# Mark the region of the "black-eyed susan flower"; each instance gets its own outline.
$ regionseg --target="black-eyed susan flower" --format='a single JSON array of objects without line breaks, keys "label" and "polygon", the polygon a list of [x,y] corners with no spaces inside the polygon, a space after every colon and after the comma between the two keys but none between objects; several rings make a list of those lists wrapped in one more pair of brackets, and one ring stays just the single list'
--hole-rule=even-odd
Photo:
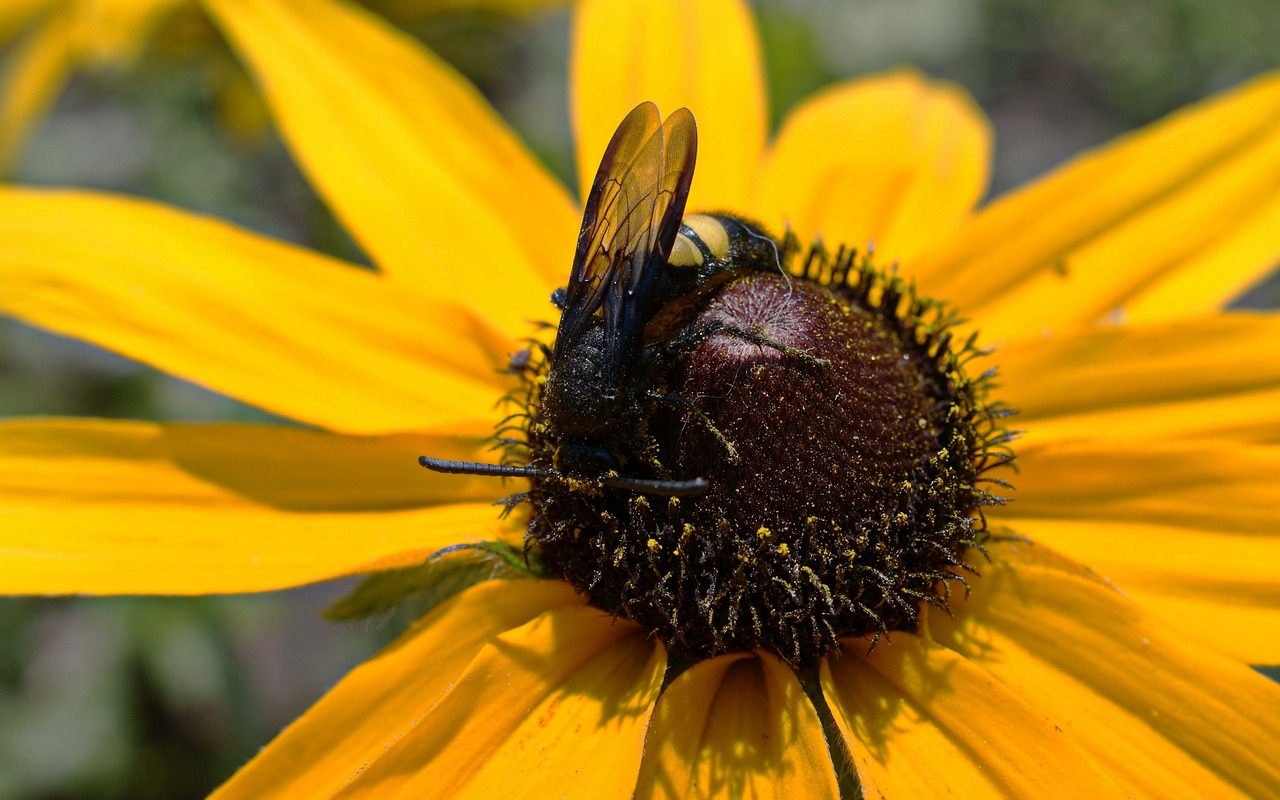
[{"label": "black-eyed susan flower", "polygon": [[[834,86],[797,107],[768,140],[757,41],[748,11],[731,0],[698,3],[584,3],[576,10],[572,94],[582,176],[589,181],[616,123],[643,98],[698,118],[698,163],[688,208],[736,211],[807,242],[875,244],[874,260],[962,313],[995,351],[999,385],[989,392],[1020,411],[1016,501],[999,507],[961,499],[983,550],[962,558],[970,590],[925,592],[871,649],[877,631],[839,627],[811,653],[789,653],[774,640],[699,647],[625,607],[601,608],[564,579],[523,577],[482,580],[440,604],[393,645],[354,671],[221,788],[218,797],[673,796],[881,796],[1277,796],[1280,689],[1246,665],[1280,661],[1278,561],[1280,374],[1275,316],[1219,311],[1280,257],[1280,78],[1268,75],[1069,164],[1036,184],[974,210],[986,184],[991,133],[962,91],[904,71]],[[36,325],[95,342],[305,424],[303,428],[21,419],[0,424],[0,586],[11,593],[189,593],[254,591],[420,564],[447,547],[491,541],[517,548],[531,517],[526,503],[501,517],[493,478],[425,474],[413,457],[485,461],[497,397],[520,387],[512,359],[571,263],[582,213],[472,90],[420,48],[345,4],[279,0],[212,0],[207,5],[256,76],[283,133],[321,193],[379,268],[376,274],[146,201],[68,191],[0,190],[0,310]],[[744,432],[709,409],[707,425],[738,451],[804,447],[777,425]],[[778,551],[797,547],[777,529],[806,522],[786,515],[730,536]],[[902,338],[911,359],[937,353],[924,321]],[[668,540],[622,551],[617,568],[641,570]],[[600,520],[633,537],[641,522]],[[804,625],[813,619],[777,618],[763,624]]]}]

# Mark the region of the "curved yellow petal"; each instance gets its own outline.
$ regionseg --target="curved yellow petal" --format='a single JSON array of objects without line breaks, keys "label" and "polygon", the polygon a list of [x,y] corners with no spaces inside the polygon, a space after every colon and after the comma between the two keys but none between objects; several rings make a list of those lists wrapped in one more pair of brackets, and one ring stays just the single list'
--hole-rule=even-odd
[{"label": "curved yellow petal", "polygon": [[1027,430],[1027,443],[1084,437],[1144,440],[1214,435],[1253,440],[1276,440],[1280,433],[1280,314],[1228,313],[1172,322],[1078,331],[1058,336],[1020,340],[998,349],[992,359],[1000,368],[998,396],[1021,412],[1011,424]]},{"label": "curved yellow petal", "polygon": [[658,700],[634,797],[638,798],[838,798],[837,779],[818,716],[794,673],[774,656],[762,653],[723,656],[696,664],[676,678]]},{"label": "curved yellow petal", "polygon": [[293,419],[347,432],[373,433],[422,428],[470,420],[492,408],[502,391],[495,371],[514,344],[464,307],[406,296],[377,275],[236,229],[229,225],[138,200],[73,192],[0,189],[0,311],[49,330],[91,341],[190,380]]},{"label": "curved yellow petal", "polygon": [[1222,232],[1214,241],[1205,245],[1202,250],[1188,256],[1176,266],[1163,271],[1159,278],[1137,291],[1123,304],[1123,319],[1130,321],[1145,321],[1171,319],[1216,311],[1233,301],[1280,265],[1280,248],[1276,244],[1275,230],[1280,230],[1280,191],[1259,198],[1256,207],[1239,212],[1240,218],[1230,230]]},{"label": "curved yellow petal", "polygon": [[436,705],[409,724],[387,732],[396,739],[334,798],[482,798],[499,797],[622,798],[633,790],[644,744],[644,738],[666,667],[666,649],[638,626],[589,607],[550,610],[526,625],[503,634],[481,650]]},{"label": "curved yellow petal", "polygon": [[[1019,448],[1020,469],[1014,503],[988,513],[989,518],[1089,565],[1157,613],[1191,631],[1212,631],[1209,637],[1250,663],[1280,663],[1280,583],[1275,574],[1280,552],[1280,448],[1216,443],[1156,443],[1128,444],[1088,441]],[[1185,611],[1194,611],[1193,621],[1180,618]]]},{"label": "curved yellow petal", "polygon": [[426,296],[468,304],[512,337],[529,335],[528,317],[546,307],[548,292],[567,275],[580,219],[565,191],[533,158],[475,89],[421,46],[362,9],[333,0],[205,0],[207,5],[253,73],[291,150],[334,211],[380,268]]},{"label": "curved yellow petal", "polygon": [[1280,751],[1280,686],[1206,645],[1203,634],[1188,640],[1174,634],[1103,580],[1038,545],[1008,543],[990,547],[992,563],[982,564],[968,601],[953,593],[954,619],[929,611],[929,636],[981,667],[1055,723],[1115,778],[1132,797],[1271,797],[1280,785],[1280,765],[1271,755]]},{"label": "curved yellow petal", "polygon": [[414,463],[421,448],[447,457],[471,455],[474,441],[453,435],[351,440],[327,433],[231,425],[190,426],[124,422],[55,420],[0,423],[0,592],[11,594],[192,594],[276,589],[414,561],[452,544],[502,537],[513,523],[503,523],[492,502],[503,494],[499,484],[429,474]]},{"label": "curved yellow petal", "polygon": [[664,115],[687,106],[697,118],[699,145],[696,170],[688,205],[689,210],[741,210],[746,208],[766,136],[767,110],[759,40],[751,10],[740,0],[586,0],[576,5],[571,55],[570,100],[573,125],[576,132],[579,185],[584,197],[592,182],[604,150],[616,127],[632,108],[646,99],[656,102]]},{"label": "curved yellow petal", "polygon": [[355,669],[211,796],[211,800],[261,800],[330,797],[432,709],[486,644],[504,632],[524,625],[547,610],[582,604],[569,585],[558,581],[517,580],[484,582],[444,602],[376,656]]},{"label": "curved yellow petal", "polygon": [[819,237],[831,247],[844,245],[864,249],[873,244],[880,265],[902,262],[910,274],[913,257],[925,247],[949,236],[968,216],[987,188],[993,136],[988,122],[969,95],[956,85],[930,81],[912,70],[899,70],[837,85],[805,101],[789,115],[768,155],[751,211],[777,232],[785,222],[806,242]]},{"label": "curved yellow petal", "polygon": [[1184,316],[1217,308],[1269,271],[1280,257],[1280,244],[1272,234],[1280,220],[1280,75],[1273,72],[1079,158],[1044,179],[992,203],[950,241],[921,258],[918,272],[928,293],[949,300],[976,317],[991,340],[1063,329],[1105,318],[1145,320]]},{"label": "curved yellow petal", "polygon": [[1107,774],[1079,745],[1035,708],[1032,700],[1022,699],[962,656],[908,633],[894,633],[868,654],[866,640],[850,640],[836,656],[823,659],[821,670],[822,689],[854,761],[865,797],[900,798],[984,797],[1035,798],[1124,797],[1124,793]]},{"label": "curved yellow petal", "polygon": [[70,76],[75,60],[71,36],[71,19],[63,14],[54,14],[40,24],[17,44],[8,56],[0,83],[0,174],[9,174],[14,167],[23,144],[57,99]]},{"label": "curved yellow petal", "polygon": [[1280,535],[1273,529],[1265,534],[1199,530],[1175,525],[1102,520],[1025,517],[1012,513],[992,519],[1039,544],[1055,548],[1081,561],[1166,622],[1240,659],[1245,664],[1280,664],[1280,582],[1276,578],[1276,564],[1280,562]]}]

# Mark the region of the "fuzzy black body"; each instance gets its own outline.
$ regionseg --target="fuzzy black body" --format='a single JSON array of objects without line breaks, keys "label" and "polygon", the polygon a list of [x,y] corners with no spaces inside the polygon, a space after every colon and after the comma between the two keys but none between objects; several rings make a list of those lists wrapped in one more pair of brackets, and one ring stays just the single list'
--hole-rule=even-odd
[{"label": "fuzzy black body", "polygon": [[624,119],[610,141],[585,202],[583,220],[567,285],[551,297],[562,314],[537,402],[536,438],[551,445],[554,456],[538,458],[523,468],[421,458],[421,464],[437,471],[593,481],[616,488],[670,495],[704,491],[707,484],[699,479],[674,480],[658,459],[646,430],[658,402],[680,402],[666,393],[660,377],[675,359],[709,331],[688,331],[688,323],[727,280],[747,270],[780,271],[779,246],[756,226],[732,215],[684,214],[696,162],[697,130],[690,111],[680,108],[663,121],[654,103],[641,103]]},{"label": "fuzzy black body", "polygon": [[688,335],[688,322],[728,279],[749,271],[777,272],[780,268],[777,244],[754,224],[733,215],[698,215],[687,217],[680,226],[668,259],[652,266],[653,276],[646,295],[631,299],[639,306],[635,315],[643,324],[621,336],[609,336],[602,316],[590,321],[574,338],[557,339],[542,397],[542,410],[555,438],[561,441],[556,457],[555,469],[579,477],[597,477],[644,460],[639,453],[645,449],[644,424],[654,410],[654,396],[666,392],[657,377],[664,372],[668,361],[679,353],[682,333]]},{"label": "fuzzy black body", "polygon": [[696,159],[696,126],[687,109],[679,109],[661,124],[657,108],[648,102],[637,107],[618,128],[605,153],[585,205],[584,217],[568,285],[555,295],[563,307],[540,404],[549,439],[558,442],[552,469],[569,477],[595,479],[616,475],[662,479],[670,477],[647,451],[645,425],[664,389],[656,379],[677,345],[682,326],[725,280],[744,269],[779,269],[777,247],[772,239],[741,219],[727,215],[683,215]]}]

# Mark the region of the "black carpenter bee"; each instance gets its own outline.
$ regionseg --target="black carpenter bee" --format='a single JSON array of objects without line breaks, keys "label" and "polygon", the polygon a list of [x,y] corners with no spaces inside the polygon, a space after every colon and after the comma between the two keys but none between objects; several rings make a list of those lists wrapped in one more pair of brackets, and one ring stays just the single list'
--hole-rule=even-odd
[{"label": "black carpenter bee", "polygon": [[541,414],[558,441],[554,456],[554,470],[420,458],[421,465],[434,471],[512,477],[589,479],[607,487],[661,495],[697,494],[708,489],[707,481],[626,476],[627,455],[644,448],[634,440],[657,401],[681,402],[656,390],[651,381],[659,362],[715,332],[726,332],[769,346],[778,346],[749,331],[682,327],[698,304],[726,280],[746,270],[781,270],[778,248],[774,240],[745,221],[729,215],[683,215],[696,161],[697,135],[695,119],[686,107],[673,112],[663,123],[657,105],[645,101],[622,121],[607,147],[589,193],[568,285],[551,296],[562,312],[541,397]]}]

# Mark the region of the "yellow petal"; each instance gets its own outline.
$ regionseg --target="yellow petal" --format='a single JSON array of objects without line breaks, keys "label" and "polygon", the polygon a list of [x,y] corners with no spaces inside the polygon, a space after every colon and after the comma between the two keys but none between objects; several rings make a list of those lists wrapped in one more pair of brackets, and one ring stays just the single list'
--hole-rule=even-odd
[{"label": "yellow petal", "polygon": [[399,24],[418,22],[434,14],[460,12],[490,14],[506,14],[520,16],[531,16],[537,13],[566,5],[567,0],[378,0],[376,7],[380,13]]},{"label": "yellow petal", "polygon": [[1280,665],[1280,649],[1277,645],[1276,631],[1280,630],[1280,603],[1275,600],[1274,586],[1268,587],[1272,599],[1260,604],[1257,600],[1257,594],[1240,597],[1202,585],[1195,591],[1185,591],[1180,586],[1170,589],[1150,588],[1139,581],[1125,592],[1173,627],[1183,631],[1198,632],[1206,643],[1233,655],[1243,662],[1256,665]]},{"label": "yellow petal", "polygon": [[685,106],[696,116],[699,142],[696,170],[688,206],[689,210],[744,210],[748,205],[750,190],[764,145],[767,124],[764,83],[758,34],[749,8],[740,0],[649,0],[640,3],[621,0],[586,0],[576,6],[571,57],[570,104],[577,141],[579,184],[584,196],[591,185],[605,147],[617,126],[632,108],[644,100],[654,101],[665,115]]},{"label": "yellow petal", "polygon": [[1095,575],[1067,562],[1041,545],[1008,544],[991,547],[993,563],[982,565],[968,602],[953,594],[955,619],[930,611],[927,626],[932,637],[987,671],[1056,724],[1135,797],[1272,797],[1280,783],[1280,765],[1272,755],[1280,750],[1280,687],[1236,660],[1221,655],[1200,636],[1190,639],[1176,635]]},{"label": "yellow petal", "polygon": [[399,733],[409,729],[435,705],[486,643],[506,631],[520,626],[547,610],[582,603],[567,584],[557,581],[516,580],[484,582],[443,603],[375,657],[355,669],[297,721],[292,724],[212,796],[211,800],[330,797],[368,763],[381,756]]},{"label": "yellow petal", "polygon": [[0,83],[0,152],[0,174],[9,174],[15,165],[21,149],[27,138],[56,101],[70,75],[74,59],[70,31],[70,19],[64,15],[52,15],[18,43],[9,54]]},{"label": "yellow petal", "polygon": [[592,607],[551,610],[523,627],[502,634],[481,651],[435,706],[410,724],[387,730],[398,739],[334,797],[344,798],[437,797],[464,798],[514,797],[625,798],[635,786],[645,735],[666,666],[666,649],[639,627]]},{"label": "yellow petal", "polygon": [[873,244],[879,264],[901,261],[910,269],[912,257],[928,245],[949,236],[969,214],[987,187],[993,138],[989,124],[968,93],[955,85],[928,81],[915,71],[900,70],[883,75],[839,84],[806,101],[788,116],[768,156],[752,210],[766,225],[780,231],[784,221],[806,242],[820,236],[831,248],[842,244],[863,249]]},{"label": "yellow petal", "polygon": [[989,518],[1089,565],[1157,613],[1191,631],[1199,631],[1250,663],[1280,663],[1280,583],[1274,575],[1280,552],[1280,448],[1215,443],[1126,445],[1109,442],[1077,442],[1019,449],[1020,468],[1014,502],[989,514]]},{"label": "yellow petal", "polygon": [[997,350],[993,360],[1000,368],[998,396],[1020,411],[1013,424],[1026,430],[1029,443],[1085,437],[1155,440],[1173,437],[1229,436],[1236,439],[1273,440],[1280,438],[1280,314],[1230,313],[1174,322],[1111,328],[1021,340]]},{"label": "yellow petal", "polygon": [[[122,504],[147,485],[145,474],[129,472],[142,452],[150,453],[173,469],[267,507],[291,511],[385,511],[448,503],[492,500],[503,492],[502,481],[474,476],[444,475],[419,468],[416,456],[426,454],[445,459],[476,460],[493,457],[487,438],[492,429],[488,420],[450,428],[448,432],[363,436],[340,435],[318,430],[247,424],[156,424],[136,422],[47,418],[0,420],[0,457],[23,460],[10,469],[0,470],[0,478],[16,497],[25,489],[33,495],[110,502],[114,496]],[[95,466],[103,472],[74,474],[78,466]],[[110,465],[113,454],[120,460],[117,466]]]},{"label": "yellow petal", "polygon": [[1026,441],[1067,440],[1092,437],[1140,440],[1159,440],[1166,437],[1183,438],[1220,437],[1237,441],[1280,442],[1280,389],[1268,389],[1200,398],[1174,399],[1167,403],[1152,402],[1129,407],[1123,406],[1049,419],[1027,425]]},{"label": "yellow petal", "polygon": [[1256,208],[1240,212],[1241,220],[1198,253],[1187,257],[1178,267],[1165,270],[1159,278],[1135,293],[1124,305],[1122,318],[1132,321],[1162,320],[1212,312],[1225,306],[1279,266],[1280,250],[1276,244],[1275,231],[1280,230],[1280,199],[1273,190],[1271,197],[1258,197]]},{"label": "yellow petal", "polygon": [[137,200],[70,192],[4,189],[0,195],[0,311],[49,330],[94,342],[208,387],[297,420],[348,432],[373,433],[428,427],[472,419],[490,410],[501,392],[494,370],[513,344],[465,308],[407,296],[380,277],[226,225]]},{"label": "yellow petal", "polygon": [[793,672],[772,655],[760,653],[723,656],[698,663],[677,677],[658,700],[634,797],[638,798],[838,798],[836,776],[818,716]]},{"label": "yellow petal", "polygon": [[980,797],[1042,798],[1124,797],[1120,789],[1089,755],[1036,709],[962,656],[910,634],[894,633],[868,654],[866,640],[850,640],[837,655],[823,660],[821,672],[822,688],[856,765],[864,796],[889,798]]},{"label": "yellow petal", "polygon": [[1225,533],[1149,523],[1031,518],[1011,514],[998,516],[998,522],[1040,544],[1053,547],[1080,560],[1167,623],[1249,664],[1280,664],[1280,583],[1276,579],[1276,564],[1280,562],[1280,535]]},{"label": "yellow petal", "polygon": [[[1016,500],[1010,506],[992,511],[994,520],[1011,516],[1026,519],[1138,522],[1197,530],[1280,536],[1280,447],[1251,446],[1232,442],[1155,442],[1129,443],[1080,441],[1019,448]],[[1101,555],[1111,543],[1098,540],[1096,554]],[[1080,556],[1079,561],[1093,565],[1092,557]]]},{"label": "yellow petal", "polygon": [[362,9],[329,0],[208,0],[206,4],[252,71],[292,151],[333,210],[382,270],[429,296],[466,303],[512,336],[529,335],[528,318],[545,309],[549,290],[567,274],[580,219],[566,193],[534,159],[475,89],[421,46]]},{"label": "yellow petal", "polygon": [[231,425],[190,426],[121,422],[56,420],[7,422],[0,426],[0,591],[10,594],[189,594],[270,590],[420,560],[450,544],[502,537],[510,523],[502,523],[492,502],[503,493],[495,481],[491,487],[429,474],[414,463],[420,447],[446,456],[470,454],[468,443],[453,436],[394,437],[349,441],[333,434]]},{"label": "yellow petal", "polygon": [[1270,270],[1280,256],[1280,243],[1272,234],[1280,220],[1280,75],[1273,73],[1189,109],[1066,165],[1046,178],[992,204],[944,246],[922,258],[918,270],[929,293],[949,300],[976,317],[991,340],[1066,328],[1108,317],[1142,320],[1172,318],[1216,309]]}]

